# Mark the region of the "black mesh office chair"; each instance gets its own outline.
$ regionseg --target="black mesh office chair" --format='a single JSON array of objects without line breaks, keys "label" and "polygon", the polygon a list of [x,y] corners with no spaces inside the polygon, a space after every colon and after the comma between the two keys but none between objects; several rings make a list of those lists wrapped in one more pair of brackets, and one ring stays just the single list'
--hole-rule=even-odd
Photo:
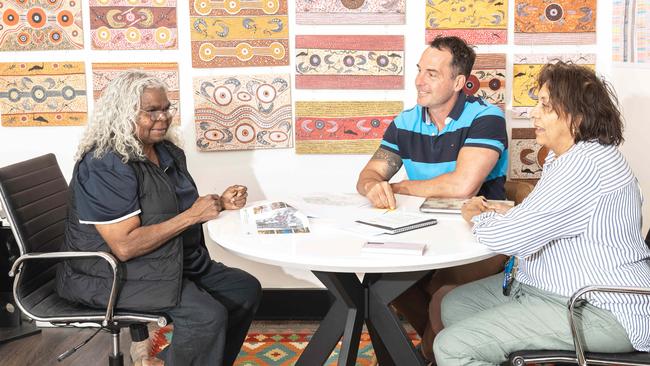
[{"label": "black mesh office chair", "polygon": [[[618,353],[601,353],[585,352],[574,320],[573,312],[577,302],[585,293],[593,292],[628,293],[650,295],[650,288],[624,287],[602,286],[587,286],[575,292],[570,299],[568,303],[568,315],[575,347],[575,351],[531,350],[518,351],[510,354],[506,365],[521,366],[528,364],[549,363],[560,363],[577,364],[581,366],[590,365],[650,365],[650,353],[642,352]],[[650,230],[645,239],[646,244],[650,247]]]},{"label": "black mesh office chair", "polygon": [[[109,357],[109,365],[123,365],[123,357],[119,347],[119,336],[121,328],[155,321],[160,327],[168,324],[164,315],[124,312],[113,309],[118,292],[120,274],[117,260],[108,252],[59,252],[64,236],[68,193],[68,186],[62,175],[54,155],[50,154],[8,166],[0,169],[0,198],[20,251],[20,256],[13,264],[10,276],[14,277],[13,291],[16,303],[20,310],[29,318],[37,321],[37,325],[56,326],[93,327],[97,329],[93,336],[102,329],[112,334],[112,351]],[[59,297],[55,290],[56,265],[61,259],[98,257],[108,261],[114,272],[114,279],[107,309],[96,309],[69,302]],[[85,342],[59,356],[59,361],[71,354],[86,343]]]}]

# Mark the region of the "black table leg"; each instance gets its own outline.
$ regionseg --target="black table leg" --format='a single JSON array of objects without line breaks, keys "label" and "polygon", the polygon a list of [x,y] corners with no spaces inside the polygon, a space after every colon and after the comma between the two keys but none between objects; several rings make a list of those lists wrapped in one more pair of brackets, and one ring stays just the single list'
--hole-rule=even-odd
[{"label": "black table leg", "polygon": [[314,271],[314,273],[336,299],[326,316],[298,360],[296,366],[306,366],[323,365],[343,335],[342,345],[339,357],[338,365],[355,365],[363,323],[364,313],[364,290],[356,275],[352,273],[335,273]]},{"label": "black table leg", "polygon": [[355,274],[312,271],[327,288],[336,300],[295,365],[300,366],[308,366],[323,365],[341,338],[342,344],[338,362],[339,366],[355,366],[363,322],[366,322],[373,346],[381,366],[391,366],[395,365],[416,366],[424,365],[424,360],[414,347],[396,315],[391,311],[389,304],[398,296],[430,271],[426,271],[399,273],[367,274],[362,284]]},{"label": "black table leg", "polygon": [[393,273],[371,274],[367,275],[368,297],[368,315],[367,324],[375,330],[375,338],[379,338],[381,343],[388,352],[394,363],[389,363],[385,355],[378,354],[379,363],[406,365],[424,365],[425,361],[416,350],[397,316],[390,308],[390,303],[397,297],[430,271],[415,272]]},{"label": "black table leg", "polygon": [[384,366],[398,366],[393,360],[389,352],[378,333],[374,326],[372,322],[367,320],[366,324],[370,337],[374,352],[377,359],[379,365]]}]

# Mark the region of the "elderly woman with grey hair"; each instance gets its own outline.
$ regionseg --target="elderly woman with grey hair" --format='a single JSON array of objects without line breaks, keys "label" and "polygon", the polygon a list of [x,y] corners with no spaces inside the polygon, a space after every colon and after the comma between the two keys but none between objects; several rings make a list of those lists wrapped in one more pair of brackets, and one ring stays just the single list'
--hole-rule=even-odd
[{"label": "elderly woman with grey hair", "polygon": [[[205,245],[201,224],[218,217],[221,210],[243,208],[247,197],[246,186],[229,186],[221,196],[212,194],[199,196],[196,186],[187,168],[184,152],[171,141],[174,135],[169,132],[171,120],[175,111],[171,105],[163,82],[143,72],[129,71],[112,80],[98,101],[92,118],[79,146],[70,187],[69,208],[64,250],[75,251],[100,250],[112,253],[122,264],[122,282],[116,305],[120,309],[167,313],[174,321],[174,332],[171,344],[160,356],[167,365],[233,365],[260,301],[261,287],[257,279],[245,272],[211,260]],[[89,306],[106,307],[112,280],[111,270],[103,263],[90,259],[64,262],[57,275],[57,290],[63,298]]]}]

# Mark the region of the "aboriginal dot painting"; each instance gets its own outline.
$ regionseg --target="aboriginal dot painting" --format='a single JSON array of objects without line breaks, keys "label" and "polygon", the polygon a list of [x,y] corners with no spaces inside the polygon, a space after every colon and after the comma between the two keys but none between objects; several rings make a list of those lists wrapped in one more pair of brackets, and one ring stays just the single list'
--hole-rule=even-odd
[{"label": "aboriginal dot painting", "polygon": [[560,1],[546,0],[515,0],[515,44],[524,45],[555,44],[596,44],[596,0],[564,0]]},{"label": "aboriginal dot painting", "polygon": [[530,118],[530,111],[537,103],[537,84],[536,79],[540,71],[545,64],[560,61],[583,65],[595,70],[595,64],[596,58],[595,54],[560,54],[554,55],[528,54],[526,55],[515,55],[513,65],[512,118],[526,119]]},{"label": "aboriginal dot painting", "polygon": [[405,24],[405,0],[395,0],[391,1],[381,0],[296,0],[296,23],[302,24]]},{"label": "aboriginal dot painting", "polygon": [[296,36],[296,88],[301,89],[404,89],[404,36],[313,36]]},{"label": "aboriginal dot painting", "polygon": [[535,128],[512,128],[512,139],[511,144],[509,148],[510,152],[510,179],[517,180],[525,180],[534,184],[540,179],[544,163],[549,151],[546,147],[540,145],[535,141]]},{"label": "aboriginal dot painting", "polygon": [[293,146],[292,133],[292,112],[290,88],[290,78],[288,74],[277,74],[273,75],[250,75],[210,77],[199,77],[193,79],[194,93],[196,143],[199,150],[205,151],[247,150],[254,149],[289,148]]},{"label": "aboriginal dot painting", "polygon": [[0,115],[2,127],[82,125],[86,123],[87,115],[86,82],[85,84],[84,62],[47,62],[43,63],[0,63]]},{"label": "aboriginal dot painting", "polygon": [[508,0],[427,0],[425,7],[425,39],[428,44],[438,35],[447,36],[457,36],[464,39],[471,44],[506,44],[507,40]]},{"label": "aboriginal dot painting", "polygon": [[83,30],[81,14],[81,0],[76,0],[2,0],[0,4],[0,51],[60,50],[65,49],[83,49]]},{"label": "aboriginal dot painting", "polygon": [[506,69],[506,54],[478,54],[475,61],[471,74],[467,80],[463,91],[468,95],[478,96],[504,110],[505,106],[506,78],[505,79]]},{"label": "aboriginal dot painting", "polygon": [[110,81],[114,79],[120,74],[128,70],[142,70],[152,75],[165,82],[167,89],[167,95],[172,107],[176,109],[176,113],[173,118],[172,123],[180,124],[179,80],[178,63],[92,63],[93,76],[93,99],[96,101]]},{"label": "aboriginal dot painting", "polygon": [[288,27],[287,4],[286,0],[190,0],[190,15],[192,62],[193,67],[202,68],[288,65],[289,61]]},{"label": "aboriginal dot painting", "polygon": [[305,102],[296,102],[296,153],[301,154],[370,154],[376,151],[387,127],[403,109],[403,103],[399,101],[367,101],[337,102]]},{"label": "aboriginal dot painting", "polygon": [[92,45],[93,49],[120,50],[143,49],[177,49],[177,33],[176,0],[89,0]]}]

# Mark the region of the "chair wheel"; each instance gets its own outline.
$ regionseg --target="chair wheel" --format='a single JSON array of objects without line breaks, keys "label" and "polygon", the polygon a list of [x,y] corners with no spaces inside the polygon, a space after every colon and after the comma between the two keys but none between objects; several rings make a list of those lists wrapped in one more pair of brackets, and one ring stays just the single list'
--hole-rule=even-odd
[{"label": "chair wheel", "polygon": [[515,366],[523,366],[526,364],[524,358],[520,356],[516,356],[518,357],[513,358],[511,362],[512,365]]}]

